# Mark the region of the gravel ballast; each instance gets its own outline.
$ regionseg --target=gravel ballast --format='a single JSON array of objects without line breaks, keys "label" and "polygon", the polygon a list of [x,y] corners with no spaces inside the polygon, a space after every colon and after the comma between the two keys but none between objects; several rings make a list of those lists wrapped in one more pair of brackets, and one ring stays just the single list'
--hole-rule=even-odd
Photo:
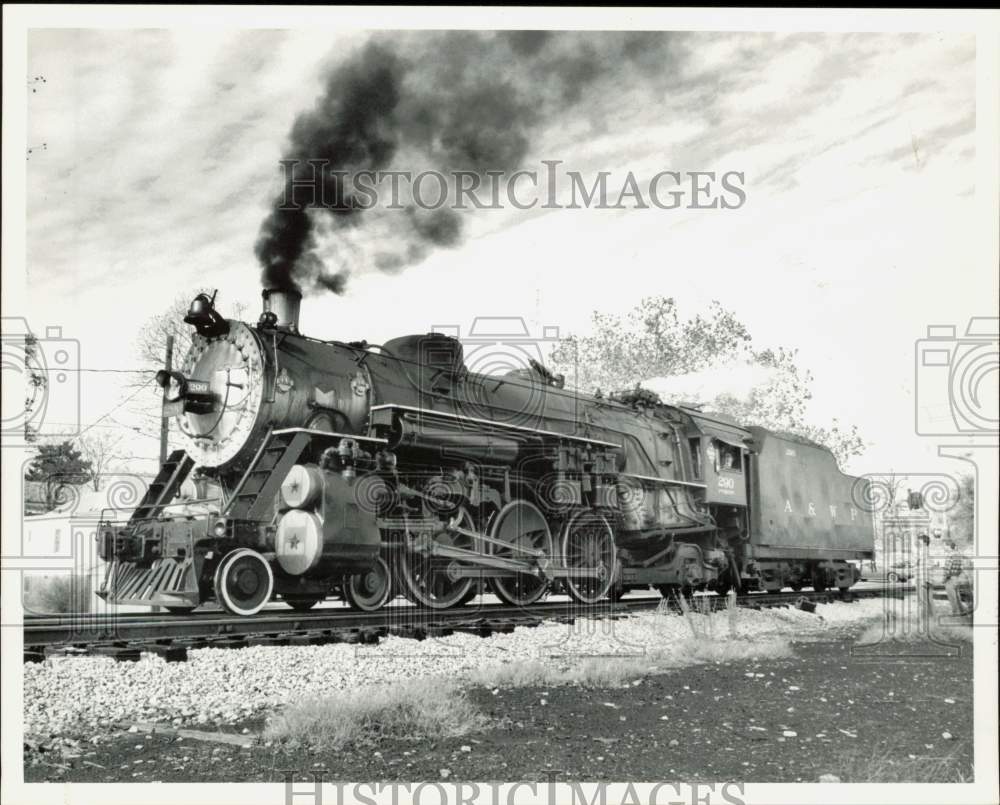
[{"label": "gravel ballast", "polygon": [[176,725],[233,724],[289,702],[365,685],[388,684],[418,676],[443,675],[457,680],[490,666],[529,660],[565,664],[575,657],[604,656],[630,657],[656,652],[669,668],[698,663],[690,650],[693,643],[736,641],[755,643],[765,639],[829,639],[843,630],[881,619],[886,602],[870,599],[849,603],[820,604],[814,614],[791,608],[723,612],[710,617],[651,613],[614,621],[582,619],[571,625],[553,623],[484,638],[462,633],[420,642],[390,636],[377,645],[261,646],[238,649],[200,649],[190,651],[187,663],[168,663],[153,654],[134,663],[96,657],[51,658],[42,663],[24,664],[25,734],[91,736],[138,721],[159,721]]}]

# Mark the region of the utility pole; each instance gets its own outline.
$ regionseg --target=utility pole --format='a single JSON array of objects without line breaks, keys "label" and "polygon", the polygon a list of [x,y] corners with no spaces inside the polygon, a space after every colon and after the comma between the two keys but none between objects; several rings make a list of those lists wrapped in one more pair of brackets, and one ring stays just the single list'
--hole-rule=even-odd
[{"label": "utility pole", "polygon": [[[161,468],[166,461],[168,444],[169,426],[169,419],[161,416],[160,448],[159,461]],[[166,343],[165,365],[164,367],[168,374],[172,371],[172,362],[174,339],[174,335],[168,335]],[[165,404],[168,400],[167,396],[170,385],[168,381],[164,386],[163,393],[163,400]]]}]

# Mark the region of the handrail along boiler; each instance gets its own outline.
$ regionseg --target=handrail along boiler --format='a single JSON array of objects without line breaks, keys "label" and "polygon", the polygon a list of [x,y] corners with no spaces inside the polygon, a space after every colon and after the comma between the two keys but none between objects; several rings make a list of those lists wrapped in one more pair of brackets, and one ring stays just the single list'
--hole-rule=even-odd
[{"label": "handrail along boiler", "polygon": [[[842,474],[826,448],[683,406],[666,405],[640,390],[608,400],[571,391],[537,361],[500,377],[467,370],[460,341],[441,334],[403,336],[380,346],[314,340],[298,332],[299,293],[291,290],[265,290],[263,314],[256,325],[223,318],[203,293],[194,299],[185,321],[195,329],[190,350],[178,371],[158,373],[164,393],[163,416],[175,418],[187,446],[170,455],[138,506],[127,518],[104,517],[98,532],[99,553],[109,564],[99,595],[114,603],[159,606],[183,613],[212,598],[234,614],[253,615],[275,598],[304,611],[332,594],[358,608],[374,611],[399,593],[425,607],[442,608],[464,604],[486,587],[508,604],[528,605],[557,589],[587,604],[652,585],[668,596],[675,591],[850,587],[859,577],[854,561],[873,557],[872,515],[855,501],[865,500],[864,481]],[[178,508],[179,489],[194,472],[198,485],[218,490],[217,497]]]}]

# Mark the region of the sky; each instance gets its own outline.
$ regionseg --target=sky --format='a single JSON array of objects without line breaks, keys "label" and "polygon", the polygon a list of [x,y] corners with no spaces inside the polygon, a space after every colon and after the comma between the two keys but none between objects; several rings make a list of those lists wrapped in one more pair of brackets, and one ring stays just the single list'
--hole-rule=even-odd
[{"label": "sky", "polygon": [[[344,295],[312,294],[303,301],[301,329],[314,337],[379,342],[395,335],[451,324],[467,332],[476,316],[521,316],[532,331],[585,332],[592,312],[624,313],[648,295],[671,295],[689,316],[717,300],[747,325],[757,347],[792,347],[815,378],[811,419],[857,425],[869,448],[849,466],[854,473],[917,470],[933,464],[937,442],[914,434],[915,346],[929,325],[954,324],[962,333],[970,316],[997,316],[997,267],[982,261],[982,182],[977,183],[976,39],[968,34],[820,34],[696,33],[673,35],[662,63],[650,56],[636,72],[597,77],[577,105],[539,108],[524,162],[558,159],[570,170],[649,176],[659,171],[740,171],[747,201],[736,210],[485,210],[467,215],[462,240],[397,273],[378,272],[349,232],[337,235],[331,249],[350,258],[351,278]],[[257,314],[260,288],[253,243],[280,182],[279,165],[293,120],[321,94],[325,75],[366,44],[367,32],[313,28],[306,30],[33,30],[28,45],[27,277],[31,326],[60,325],[65,336],[79,339],[82,368],[121,370],[138,366],[133,339],[144,321],[196,287],[218,288],[222,309],[238,301]],[[125,375],[82,372],[83,423],[111,429],[131,423],[121,401]],[[155,455],[156,439],[135,437],[134,454]],[[420,42],[400,41],[402,55]]]}]

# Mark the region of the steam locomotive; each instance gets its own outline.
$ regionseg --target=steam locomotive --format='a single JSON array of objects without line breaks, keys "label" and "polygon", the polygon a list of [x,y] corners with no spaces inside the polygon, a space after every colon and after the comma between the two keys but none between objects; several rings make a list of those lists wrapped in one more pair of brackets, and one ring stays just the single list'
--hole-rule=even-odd
[{"label": "steam locomotive", "polygon": [[[175,419],[187,447],[172,453],[129,517],[106,517],[98,528],[99,555],[109,563],[99,594],[111,603],[150,605],[184,613],[213,598],[232,614],[251,616],[276,599],[302,611],[333,595],[361,610],[376,610],[399,594],[426,608],[459,606],[487,589],[509,604],[524,607],[557,590],[586,605],[649,586],[663,592],[849,588],[860,575],[852,561],[873,558],[873,527],[863,480],[841,474],[831,453],[820,446],[686,407],[664,404],[641,389],[609,400],[572,391],[536,359],[502,375],[476,373],[466,368],[461,341],[439,333],[399,337],[380,346],[317,340],[298,333],[299,292],[265,289],[263,314],[255,325],[223,318],[207,295],[197,295],[184,321],[194,328],[190,351],[177,371],[161,371],[156,378],[164,390],[163,416]],[[199,514],[178,510],[178,491],[192,473],[206,494]]]}]

